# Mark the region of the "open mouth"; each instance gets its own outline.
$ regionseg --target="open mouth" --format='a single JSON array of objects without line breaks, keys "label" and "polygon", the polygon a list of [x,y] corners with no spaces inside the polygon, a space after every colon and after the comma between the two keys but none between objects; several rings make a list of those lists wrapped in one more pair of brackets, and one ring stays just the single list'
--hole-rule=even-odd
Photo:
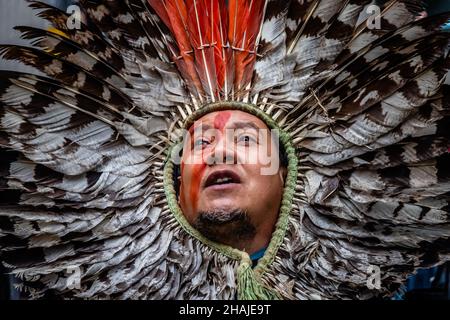
[{"label": "open mouth", "polygon": [[217,171],[209,175],[205,182],[204,187],[205,188],[211,187],[214,186],[221,186],[231,184],[237,184],[241,182],[241,181],[238,175],[232,171],[228,170],[225,170],[221,171]]}]

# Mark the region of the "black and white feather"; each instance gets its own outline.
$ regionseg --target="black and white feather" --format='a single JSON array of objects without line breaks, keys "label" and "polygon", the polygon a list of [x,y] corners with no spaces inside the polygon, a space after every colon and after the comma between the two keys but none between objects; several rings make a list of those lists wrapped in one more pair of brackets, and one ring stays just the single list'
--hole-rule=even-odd
[{"label": "black and white feather", "polygon": [[[57,296],[65,298],[134,299],[232,299],[236,293],[236,270],[238,263],[213,251],[186,233],[170,213],[165,198],[161,173],[173,129],[182,125],[182,120],[201,106],[172,62],[173,38],[146,0],[81,0],[83,20],[80,31],[67,28],[68,14],[38,1],[28,1],[38,15],[50,21],[59,32],[17,26],[23,37],[32,41],[35,47],[0,45],[0,56],[38,68],[45,76],[0,71],[0,257],[6,267],[23,279],[23,288],[34,298]],[[259,106],[290,133],[299,153],[300,171],[288,232],[274,262],[261,280],[287,299],[369,298],[393,293],[417,268],[433,266],[450,259],[450,88],[444,83],[449,67],[449,35],[440,28],[450,17],[450,13],[415,21],[424,4],[418,0],[390,0],[383,6],[380,17],[381,29],[372,29],[357,20],[370,0],[267,0],[251,90],[245,99]],[[381,268],[381,288],[373,291],[366,286],[371,267]],[[67,270],[75,267],[79,271],[80,287],[69,287]]]}]

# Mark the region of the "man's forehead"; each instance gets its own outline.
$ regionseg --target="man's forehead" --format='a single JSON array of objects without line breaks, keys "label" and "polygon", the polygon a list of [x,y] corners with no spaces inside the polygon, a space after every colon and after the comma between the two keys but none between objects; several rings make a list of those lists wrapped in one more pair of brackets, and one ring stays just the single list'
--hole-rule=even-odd
[{"label": "man's forehead", "polygon": [[209,128],[218,129],[235,128],[246,127],[258,129],[268,129],[268,126],[259,118],[251,114],[238,110],[226,110],[222,111],[218,111],[209,113],[198,119],[189,129],[190,132],[198,128],[209,129]]}]

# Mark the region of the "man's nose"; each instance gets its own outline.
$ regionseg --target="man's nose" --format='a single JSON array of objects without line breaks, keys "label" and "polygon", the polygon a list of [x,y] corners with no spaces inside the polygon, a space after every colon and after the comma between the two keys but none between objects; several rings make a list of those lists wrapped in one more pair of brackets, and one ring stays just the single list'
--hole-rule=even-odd
[{"label": "man's nose", "polygon": [[211,151],[206,160],[207,165],[230,164],[236,164],[236,157],[234,143],[230,141],[224,137],[221,137],[216,143],[214,147]]}]

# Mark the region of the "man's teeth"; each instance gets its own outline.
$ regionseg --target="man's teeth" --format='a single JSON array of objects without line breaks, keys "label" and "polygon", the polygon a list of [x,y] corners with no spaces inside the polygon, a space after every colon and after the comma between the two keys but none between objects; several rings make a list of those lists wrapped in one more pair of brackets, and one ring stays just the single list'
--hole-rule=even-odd
[{"label": "man's teeth", "polygon": [[232,179],[230,178],[220,178],[216,180],[215,183],[218,184],[232,182]]}]

